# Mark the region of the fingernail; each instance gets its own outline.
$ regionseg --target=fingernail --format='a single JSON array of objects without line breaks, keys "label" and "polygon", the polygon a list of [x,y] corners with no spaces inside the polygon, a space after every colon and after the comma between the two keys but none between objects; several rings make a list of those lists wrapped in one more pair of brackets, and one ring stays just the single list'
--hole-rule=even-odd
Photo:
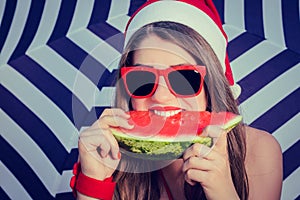
[{"label": "fingernail", "polygon": [[119,151],[117,156],[119,160],[120,158],[121,160],[121,153]]},{"label": "fingernail", "polygon": [[134,125],[129,124],[128,129],[133,129],[134,127]]},{"label": "fingernail", "polygon": [[133,120],[128,120],[128,124],[131,126],[134,126],[134,124]]}]

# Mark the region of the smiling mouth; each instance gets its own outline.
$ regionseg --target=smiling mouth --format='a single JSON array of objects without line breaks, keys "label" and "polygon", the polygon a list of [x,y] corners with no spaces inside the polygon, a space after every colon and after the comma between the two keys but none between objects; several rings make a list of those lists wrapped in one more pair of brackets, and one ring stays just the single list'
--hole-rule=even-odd
[{"label": "smiling mouth", "polygon": [[170,117],[175,115],[183,111],[183,109],[178,107],[169,106],[159,107],[161,106],[156,106],[149,109],[149,110],[153,112],[156,115],[164,117]]},{"label": "smiling mouth", "polygon": [[165,117],[170,117],[175,115],[181,112],[183,110],[177,110],[167,111],[163,111],[153,110],[153,113],[160,116]]}]

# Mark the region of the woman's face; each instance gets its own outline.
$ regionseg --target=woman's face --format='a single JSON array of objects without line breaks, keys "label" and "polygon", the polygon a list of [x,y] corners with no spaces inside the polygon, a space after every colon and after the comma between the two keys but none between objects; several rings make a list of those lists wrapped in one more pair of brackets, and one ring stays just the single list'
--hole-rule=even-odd
[{"label": "woman's face", "polygon": [[[207,105],[205,92],[203,87],[199,95],[193,97],[183,98],[176,97],[168,88],[165,81],[163,76],[160,76],[158,86],[156,90],[152,96],[147,98],[138,99],[132,98],[132,105],[135,110],[148,111],[152,111],[158,115],[167,116],[174,115],[174,114],[183,110],[192,111],[204,111]],[[158,36],[152,35],[142,41],[139,47],[135,52],[133,58],[133,65],[143,65],[152,66],[158,69],[165,69],[171,66],[184,65],[190,64],[195,65],[197,64],[193,57],[186,51],[182,48],[170,42],[160,39]]]}]

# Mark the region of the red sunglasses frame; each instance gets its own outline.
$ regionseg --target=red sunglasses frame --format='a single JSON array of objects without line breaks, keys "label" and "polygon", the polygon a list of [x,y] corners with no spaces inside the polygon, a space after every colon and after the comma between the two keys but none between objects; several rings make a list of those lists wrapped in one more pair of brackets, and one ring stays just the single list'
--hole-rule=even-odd
[{"label": "red sunglasses frame", "polygon": [[[205,74],[206,76],[206,68],[205,66],[197,65],[181,65],[177,66],[173,66],[165,69],[158,69],[153,67],[145,66],[127,66],[121,67],[121,78],[123,79],[126,91],[131,97],[140,99],[143,98],[147,98],[152,96],[156,90],[158,86],[159,78],[161,76],[163,76],[168,88],[171,92],[171,93],[177,97],[185,98],[192,97],[199,95],[202,90]],[[181,95],[176,93],[173,89],[169,81],[168,76],[169,73],[174,71],[178,71],[179,70],[195,70],[200,73],[201,79],[200,86],[198,91],[196,93],[189,95]],[[137,96],[133,94],[129,91],[126,79],[126,75],[132,71],[145,71],[153,73],[155,76],[155,82],[154,86],[152,90],[148,95],[142,96]]]}]

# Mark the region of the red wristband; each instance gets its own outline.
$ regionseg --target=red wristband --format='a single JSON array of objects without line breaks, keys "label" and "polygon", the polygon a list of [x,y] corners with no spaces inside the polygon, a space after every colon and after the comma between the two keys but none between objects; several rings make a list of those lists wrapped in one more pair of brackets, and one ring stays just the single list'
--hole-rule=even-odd
[{"label": "red wristband", "polygon": [[103,180],[104,181],[92,178],[85,175],[80,171],[78,170],[79,166],[75,164],[74,167],[73,172],[75,176],[71,178],[71,186],[73,189],[73,193],[76,193],[76,190],[82,194],[86,195],[87,196],[99,199],[107,200],[111,200],[112,199],[116,183],[111,180],[114,178],[110,177]]}]

